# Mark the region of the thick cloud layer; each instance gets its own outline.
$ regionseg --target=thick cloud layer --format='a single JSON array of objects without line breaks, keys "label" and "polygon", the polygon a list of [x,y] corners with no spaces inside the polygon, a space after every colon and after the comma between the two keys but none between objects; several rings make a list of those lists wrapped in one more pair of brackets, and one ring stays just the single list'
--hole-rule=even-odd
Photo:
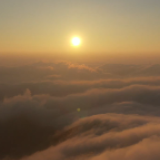
[{"label": "thick cloud layer", "polygon": [[[38,63],[22,67],[0,67],[0,148],[0,159],[5,160],[49,160],[53,159],[60,160],[86,160],[97,160],[102,159],[112,160],[116,159],[129,160],[150,159],[155,160],[159,159],[160,155],[157,148],[160,146],[160,93],[160,82],[159,65],[145,66],[127,65],[96,65],[74,64],[63,62],[59,63]],[[153,70],[156,70],[153,75],[152,72]]]},{"label": "thick cloud layer", "polygon": [[81,159],[98,160],[118,160],[116,159],[125,160],[130,159],[134,160],[147,159],[154,159],[158,160],[160,157],[159,149],[160,143],[160,118],[147,117],[135,116],[130,116],[111,114],[107,114],[105,115],[100,115],[87,118],[79,121],[64,129],[62,132],[58,133],[60,137],[61,135],[65,136],[65,140],[59,143],[56,147],[53,146],[46,150],[41,152],[38,152],[31,156],[22,159],[25,160],[35,160],[33,159],[42,160],[49,160],[53,159],[60,160]]}]

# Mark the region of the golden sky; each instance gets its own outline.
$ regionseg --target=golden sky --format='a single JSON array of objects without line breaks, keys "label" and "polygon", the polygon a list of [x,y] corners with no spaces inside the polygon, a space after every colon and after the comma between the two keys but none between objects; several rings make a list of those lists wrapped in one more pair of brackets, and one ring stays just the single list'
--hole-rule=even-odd
[{"label": "golden sky", "polygon": [[[160,53],[160,23],[159,19],[160,11],[159,9],[160,5],[160,1],[156,0],[133,0],[135,1],[127,0],[114,0],[110,1],[102,0],[81,0],[76,1],[70,0],[37,0],[0,0],[0,10],[1,12],[0,17],[1,21],[0,28],[0,54],[15,53],[54,53],[52,54],[59,53],[105,53],[103,54],[112,53],[136,53],[134,54],[143,53]],[[72,47],[70,43],[72,37],[79,36],[82,42],[81,46],[77,48]]]}]

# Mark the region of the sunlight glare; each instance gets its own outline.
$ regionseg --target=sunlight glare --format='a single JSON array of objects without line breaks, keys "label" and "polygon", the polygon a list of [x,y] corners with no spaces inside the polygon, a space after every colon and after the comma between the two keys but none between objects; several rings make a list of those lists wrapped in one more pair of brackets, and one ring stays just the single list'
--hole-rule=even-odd
[{"label": "sunlight glare", "polygon": [[76,37],[72,38],[72,45],[75,46],[79,46],[81,42],[81,41],[79,37]]}]

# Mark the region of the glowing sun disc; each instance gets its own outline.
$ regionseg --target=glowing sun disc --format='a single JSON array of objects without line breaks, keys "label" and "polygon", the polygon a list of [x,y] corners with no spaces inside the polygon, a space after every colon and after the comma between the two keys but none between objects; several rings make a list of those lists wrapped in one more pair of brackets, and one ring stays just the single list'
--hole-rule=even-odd
[{"label": "glowing sun disc", "polygon": [[79,46],[81,42],[80,38],[78,37],[74,37],[72,40],[72,44],[75,46]]}]

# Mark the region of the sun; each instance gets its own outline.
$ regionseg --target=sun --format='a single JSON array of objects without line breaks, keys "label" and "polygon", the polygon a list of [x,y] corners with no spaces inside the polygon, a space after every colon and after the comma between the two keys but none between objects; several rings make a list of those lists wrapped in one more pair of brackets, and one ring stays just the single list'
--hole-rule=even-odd
[{"label": "sun", "polygon": [[80,38],[79,37],[75,37],[71,39],[73,40],[71,41],[73,46],[79,46],[81,42]]}]

